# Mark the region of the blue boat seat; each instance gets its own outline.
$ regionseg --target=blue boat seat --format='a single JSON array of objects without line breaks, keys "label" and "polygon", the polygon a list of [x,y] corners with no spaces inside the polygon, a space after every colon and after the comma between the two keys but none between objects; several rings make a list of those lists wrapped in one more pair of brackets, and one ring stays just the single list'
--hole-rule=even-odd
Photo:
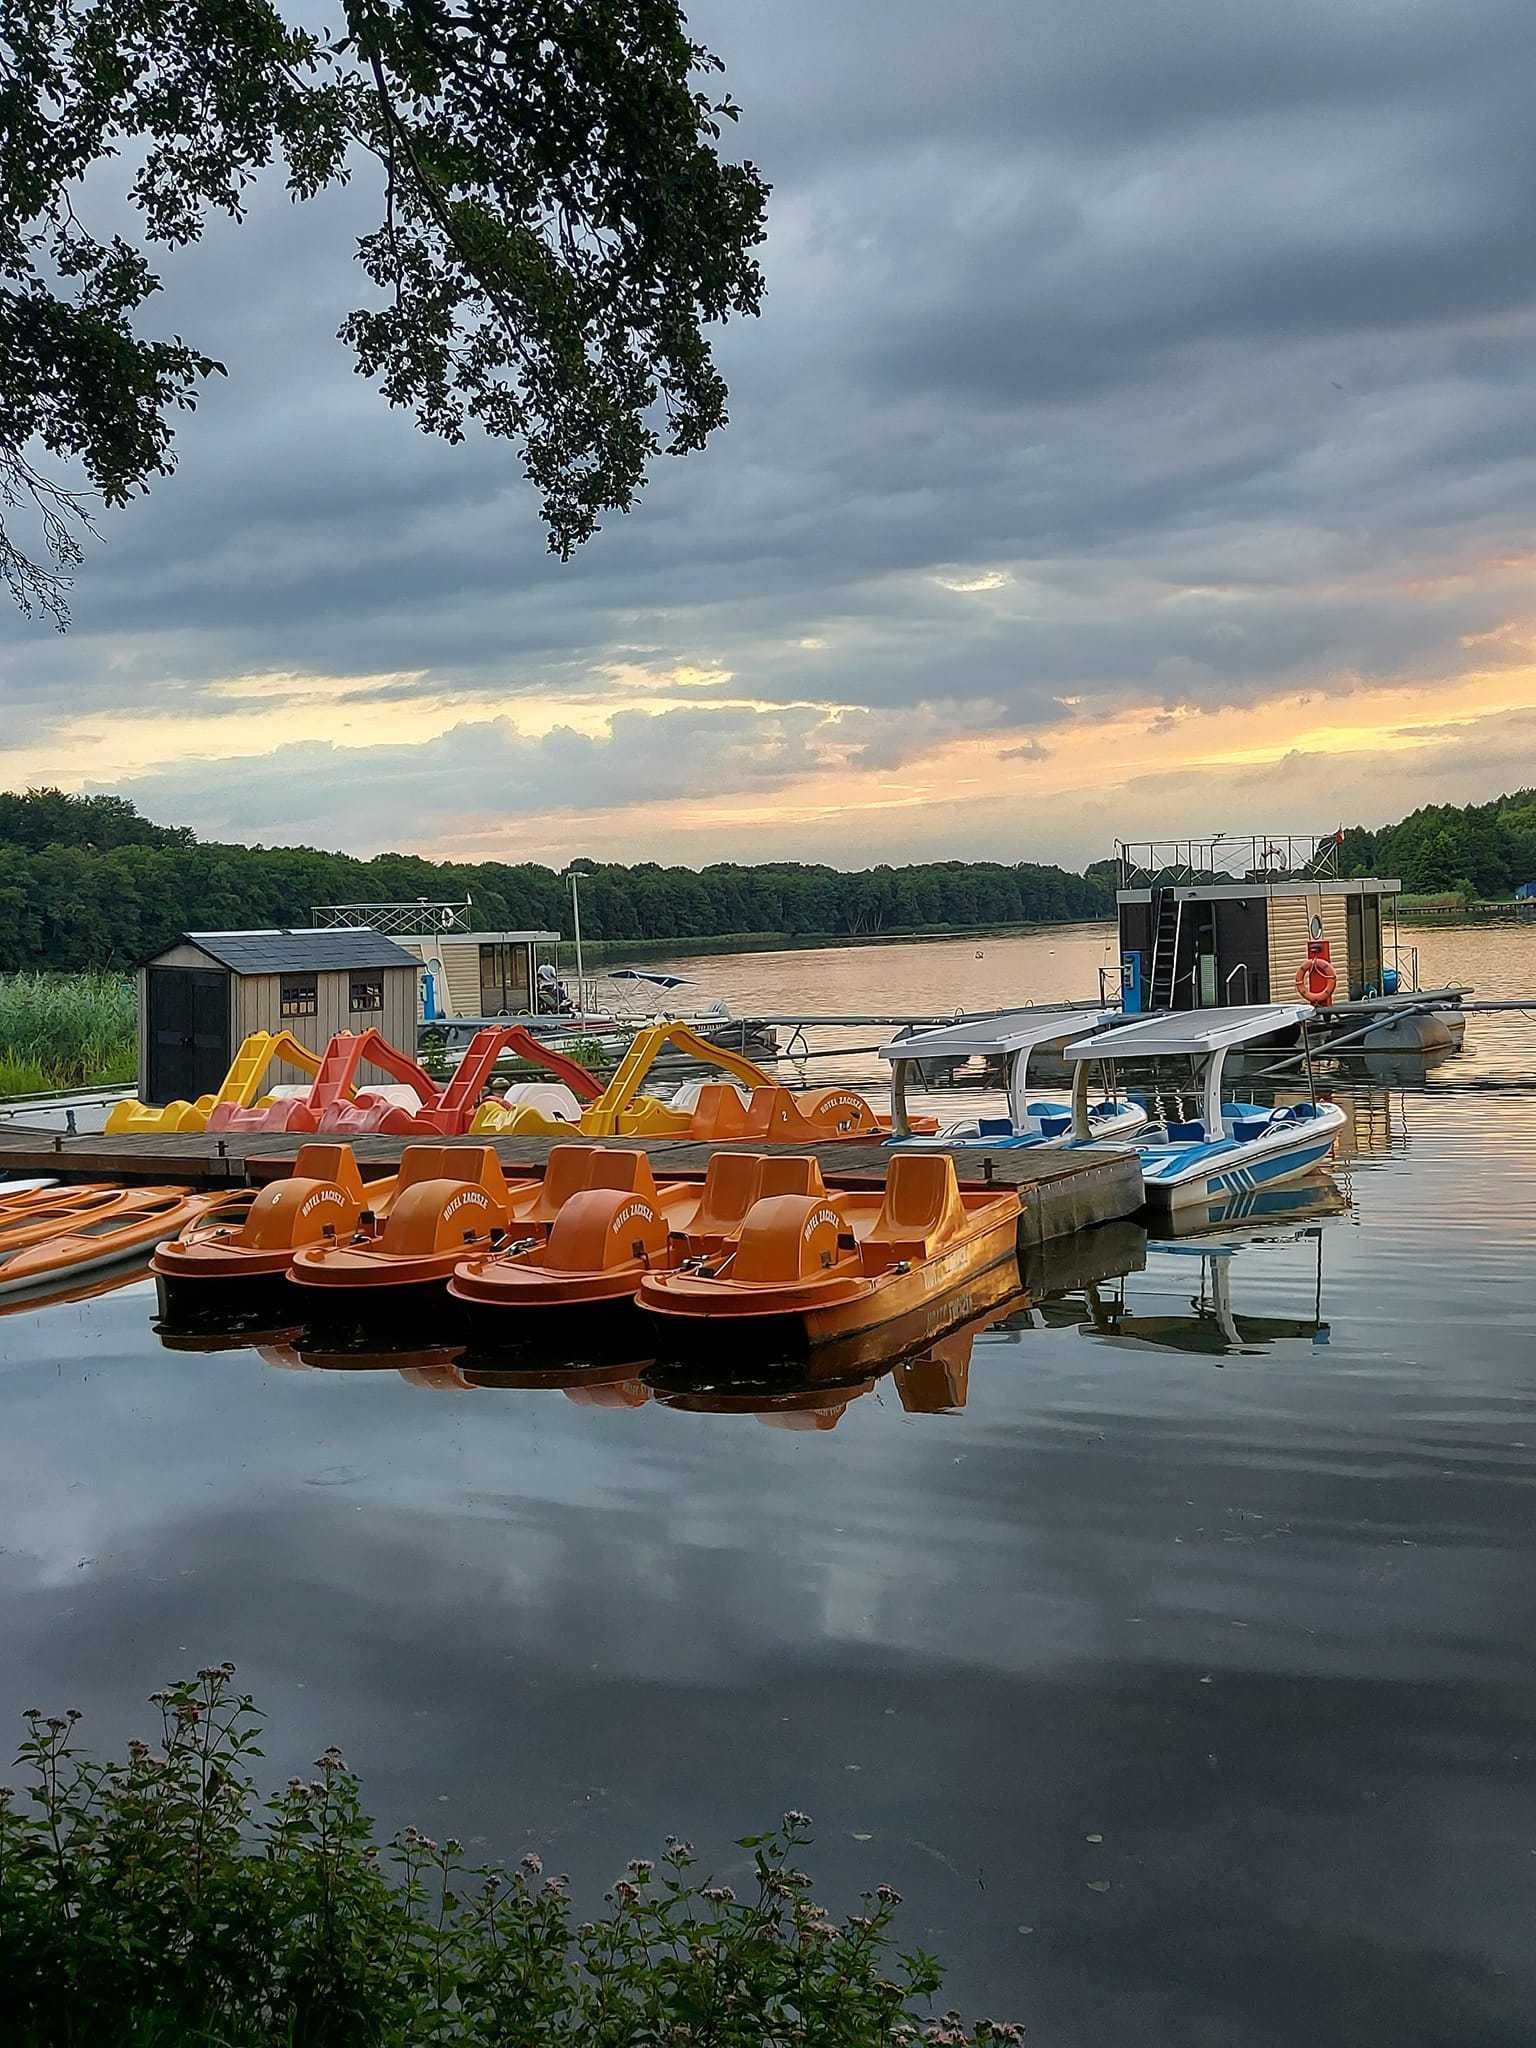
[{"label": "blue boat seat", "polygon": [[1185,1121],[1170,1120],[1166,1126],[1167,1139],[1173,1144],[1188,1144],[1200,1142],[1206,1138],[1206,1128],[1203,1120],[1193,1119]]},{"label": "blue boat seat", "polygon": [[1052,1138],[1063,1135],[1070,1130],[1072,1122],[1071,1113],[1046,1113],[1039,1118],[1043,1137]]},{"label": "blue boat seat", "polygon": [[1275,1112],[1273,1120],[1277,1123],[1310,1121],[1320,1114],[1320,1106],[1312,1101],[1289,1105]]},{"label": "blue boat seat", "polygon": [[1239,1141],[1249,1141],[1262,1136],[1274,1126],[1270,1113],[1262,1111],[1256,1114],[1239,1116],[1232,1121],[1232,1136]]}]

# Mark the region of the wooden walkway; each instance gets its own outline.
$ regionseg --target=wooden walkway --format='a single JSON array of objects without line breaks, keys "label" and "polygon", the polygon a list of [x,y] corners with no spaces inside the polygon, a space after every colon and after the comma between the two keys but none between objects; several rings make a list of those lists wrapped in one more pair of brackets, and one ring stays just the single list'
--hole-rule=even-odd
[{"label": "wooden walkway", "polygon": [[[72,1179],[181,1184],[213,1188],[256,1184],[287,1175],[302,1144],[327,1141],[283,1134],[134,1134],[79,1136],[0,1130],[0,1176],[47,1172]],[[957,1172],[964,1187],[1016,1187],[1022,1199],[1020,1246],[1026,1248],[1099,1223],[1131,1216],[1142,1208],[1143,1194],[1139,1165],[1131,1152],[1097,1154],[976,1147],[954,1148]],[[365,1175],[393,1170],[406,1143],[492,1144],[508,1177],[540,1175],[556,1140],[522,1137],[433,1140],[363,1135],[349,1140]],[[814,1151],[828,1184],[855,1188],[882,1185],[893,1153],[878,1143],[856,1140],[784,1149]],[[700,1179],[716,1151],[761,1152],[763,1144],[714,1145],[677,1139],[623,1137],[596,1142],[648,1152],[658,1172]]]}]

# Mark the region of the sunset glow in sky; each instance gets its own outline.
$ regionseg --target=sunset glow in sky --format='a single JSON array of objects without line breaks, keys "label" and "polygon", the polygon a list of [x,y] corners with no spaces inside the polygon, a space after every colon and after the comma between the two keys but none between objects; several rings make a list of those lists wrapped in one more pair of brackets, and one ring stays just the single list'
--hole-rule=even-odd
[{"label": "sunset glow in sky", "polygon": [[355,376],[334,329],[368,290],[350,255],[379,198],[367,180],[304,209],[262,190],[247,225],[165,257],[154,331],[181,331],[229,364],[179,434],[180,472],[104,529],[80,574],[67,638],[7,614],[0,628],[0,782],[112,789],[207,836],[518,859],[915,858],[1094,859],[1119,835],[1330,827],[1536,783],[1534,135],[1524,102],[1536,29],[1529,5],[1479,0],[1476,28],[1430,0],[1306,0],[1293,8],[960,0],[954,9],[709,0],[691,12],[745,112],[734,142],[773,182],[764,316],[719,335],[732,423],[704,454],[663,464],[631,517],[615,520],[567,567],[545,553],[535,502],[505,447],[429,443]]}]

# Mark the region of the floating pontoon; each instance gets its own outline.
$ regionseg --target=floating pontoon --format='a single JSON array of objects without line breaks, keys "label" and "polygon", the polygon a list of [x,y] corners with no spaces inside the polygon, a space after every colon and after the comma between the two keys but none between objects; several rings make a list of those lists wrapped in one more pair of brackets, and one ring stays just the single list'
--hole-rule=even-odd
[{"label": "floating pontoon", "polygon": [[[1119,1021],[1119,1012],[1089,1012],[1030,1008],[948,1025],[890,1041],[879,1051],[892,1064],[893,1142],[933,1147],[980,1142],[1004,1148],[1065,1144],[1072,1137],[1072,1105],[1064,1100],[1029,1097],[1028,1070],[1032,1054],[1046,1046],[1060,1046],[1076,1032],[1100,1030]],[[935,1064],[951,1069],[974,1058],[1005,1066],[1008,1115],[997,1117],[975,1117],[942,1125],[934,1135],[914,1135],[906,1107],[907,1076],[914,1065],[920,1072]],[[1146,1110],[1138,1103],[1111,1093],[1106,1099],[1089,1101],[1086,1112],[1092,1136],[1107,1139],[1135,1132],[1149,1122]]]},{"label": "floating pontoon", "polygon": [[1089,1085],[1092,1068],[1190,1060],[1193,1071],[1190,1091],[1200,1099],[1201,1115],[1191,1120],[1170,1119],[1146,1142],[1131,1141],[1141,1163],[1148,1204],[1155,1209],[1171,1209],[1198,1202],[1211,1203],[1300,1176],[1326,1159],[1346,1116],[1337,1104],[1313,1100],[1271,1108],[1248,1102],[1222,1102],[1222,1076],[1226,1055],[1235,1048],[1304,1028],[1313,1013],[1310,1004],[1267,1004],[1145,1017],[1067,1045],[1064,1056],[1073,1066],[1073,1145],[1093,1144],[1099,1140],[1089,1113]]}]

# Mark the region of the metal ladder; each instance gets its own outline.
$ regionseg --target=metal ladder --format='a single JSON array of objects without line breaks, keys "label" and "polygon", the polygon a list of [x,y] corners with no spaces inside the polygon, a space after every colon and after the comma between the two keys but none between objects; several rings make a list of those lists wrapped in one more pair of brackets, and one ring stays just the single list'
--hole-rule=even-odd
[{"label": "metal ladder", "polygon": [[1148,1007],[1154,1011],[1172,1008],[1182,924],[1183,903],[1176,899],[1174,891],[1166,888],[1157,892],[1157,907],[1154,943],[1148,994]]}]

